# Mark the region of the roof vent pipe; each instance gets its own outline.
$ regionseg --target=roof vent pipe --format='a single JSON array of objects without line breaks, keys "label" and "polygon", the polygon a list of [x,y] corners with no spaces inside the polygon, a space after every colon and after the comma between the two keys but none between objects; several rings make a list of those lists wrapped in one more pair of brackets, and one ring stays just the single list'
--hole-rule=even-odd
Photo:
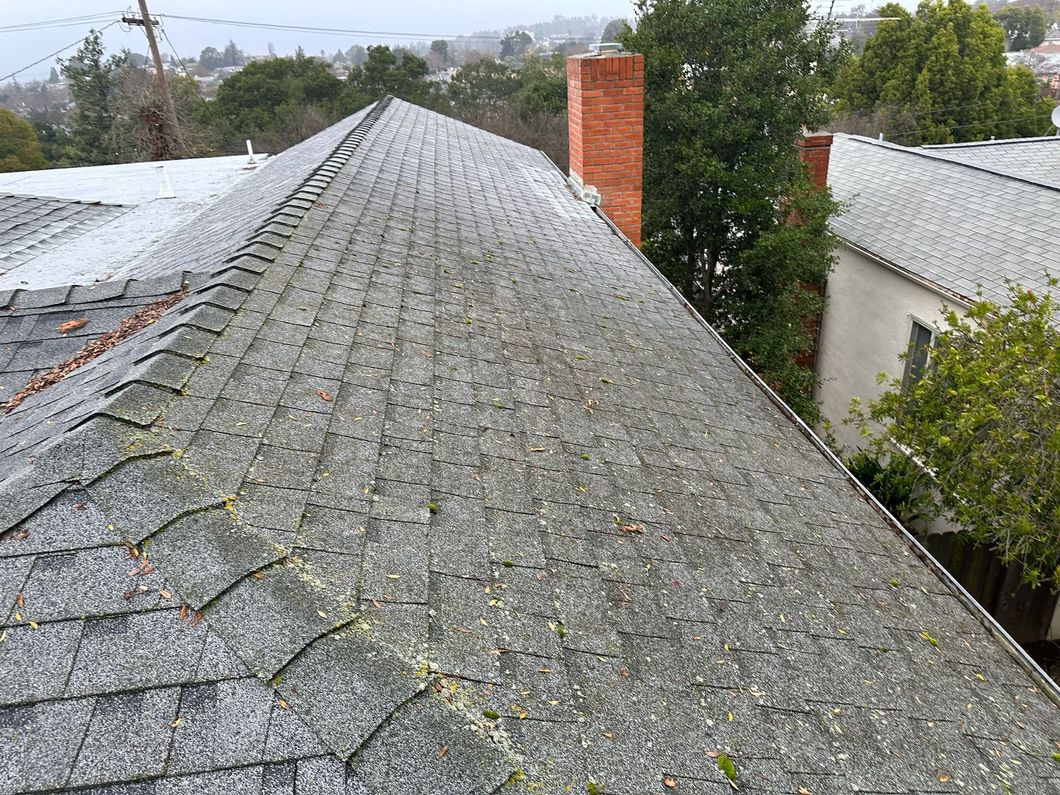
[{"label": "roof vent pipe", "polygon": [[175,198],[176,195],[172,187],[166,171],[164,165],[158,165],[157,168],[159,175],[159,190],[156,197],[158,199],[164,199]]},{"label": "roof vent pipe", "polygon": [[248,155],[248,164],[255,164],[255,157],[254,152],[252,147],[252,143],[250,139],[246,139],[246,144]]}]

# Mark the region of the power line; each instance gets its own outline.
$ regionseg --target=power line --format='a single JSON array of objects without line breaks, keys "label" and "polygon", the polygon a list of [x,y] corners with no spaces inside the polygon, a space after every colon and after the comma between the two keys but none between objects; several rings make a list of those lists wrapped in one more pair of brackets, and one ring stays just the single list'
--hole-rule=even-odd
[{"label": "power line", "polygon": [[167,43],[174,57],[177,61],[185,75],[192,82],[195,87],[196,93],[203,105],[208,107],[208,102],[202,93],[200,85],[188,71],[184,62],[175,49],[164,28],[160,26],[158,29]]},{"label": "power line", "polygon": [[[63,47],[58,50],[11,73],[0,78],[0,82],[4,82],[29,69],[57,56],[63,52],[84,42],[91,34],[91,31],[89,34],[70,44]],[[100,33],[113,26],[118,24],[117,19],[95,31],[96,33]]]},{"label": "power line", "polygon": [[167,14],[157,14],[163,18],[246,28],[340,35],[356,37],[422,39],[457,39],[502,40],[504,36],[494,35],[475,35],[378,31],[280,24],[186,16]]},{"label": "power line", "polygon": [[68,27],[102,19],[108,19],[121,12],[100,12],[100,13],[32,22],[18,23],[12,25],[0,26],[0,32],[18,32],[59,27]]},{"label": "power line", "polygon": [[[1028,121],[1041,118],[1039,115],[1014,118],[1009,118],[977,122],[946,127],[942,128],[950,131],[972,127],[990,125],[998,125],[1023,121]],[[928,132],[935,128],[920,128],[891,133],[890,137],[908,137],[921,132]]]}]

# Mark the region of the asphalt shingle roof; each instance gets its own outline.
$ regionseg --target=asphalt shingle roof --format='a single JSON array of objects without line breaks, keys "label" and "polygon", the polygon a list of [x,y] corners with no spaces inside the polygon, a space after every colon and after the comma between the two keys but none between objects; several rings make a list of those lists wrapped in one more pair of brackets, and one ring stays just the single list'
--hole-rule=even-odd
[{"label": "asphalt shingle roof", "polygon": [[0,193],[0,276],[44,252],[56,247],[123,214],[128,209],[119,205]]},{"label": "asphalt shingle roof", "polygon": [[1023,177],[1029,180],[1048,184],[1060,189],[1060,136],[996,140],[960,144],[925,146],[923,150],[937,157],[965,163],[1005,174]]},{"label": "asphalt shingle roof", "polygon": [[712,753],[730,754],[746,792],[881,793],[1058,791],[1060,712],[1023,668],[748,377],[639,256],[565,186],[564,179],[540,153],[396,100],[370,109],[275,216],[286,227],[221,261],[167,316],[0,419],[17,444],[0,455],[0,602],[10,607],[0,654],[0,792],[108,785],[121,792],[416,793],[729,792]]},{"label": "asphalt shingle roof", "polygon": [[937,150],[908,148],[851,135],[837,134],[833,139],[828,181],[836,197],[846,204],[844,211],[831,222],[837,236],[963,299],[974,298],[979,284],[988,299],[1008,301],[1007,280],[1038,290],[1046,286],[1046,274],[1060,272],[1060,248],[1056,244],[1057,219],[1060,214],[1060,188],[950,160],[955,149],[945,156]]}]

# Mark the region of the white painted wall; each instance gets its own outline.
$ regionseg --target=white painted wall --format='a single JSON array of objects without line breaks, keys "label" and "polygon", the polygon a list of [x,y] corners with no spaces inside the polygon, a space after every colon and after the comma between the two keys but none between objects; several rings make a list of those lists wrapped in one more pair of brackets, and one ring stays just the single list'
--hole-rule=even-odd
[{"label": "white painted wall", "polygon": [[[822,416],[832,422],[834,435],[849,455],[859,443],[857,428],[843,425],[852,396],[859,396],[864,404],[881,393],[887,386],[877,384],[876,375],[885,370],[892,377],[900,377],[905,363],[897,357],[908,348],[912,320],[929,326],[942,325],[944,303],[956,308],[966,308],[954,299],[949,299],[905,275],[841,242],[837,251],[838,263],[828,279],[826,294],[827,303],[822,322],[817,359],[817,373],[821,382],[814,394],[822,406]],[[955,528],[943,519],[936,519],[919,528],[919,532],[946,532]],[[1058,604],[1047,638],[1060,639],[1060,608]]]},{"label": "white painted wall", "polygon": [[858,395],[864,405],[886,388],[876,383],[877,374],[883,370],[896,378],[902,374],[905,364],[897,357],[908,348],[912,320],[931,326],[942,322],[944,298],[938,293],[841,242],[837,252],[838,260],[835,270],[828,278],[826,296],[827,303],[822,322],[817,360],[817,373],[821,382],[814,394],[822,406],[822,416],[832,422],[836,439],[852,453],[859,442],[856,428],[841,423],[847,417],[851,398]]}]

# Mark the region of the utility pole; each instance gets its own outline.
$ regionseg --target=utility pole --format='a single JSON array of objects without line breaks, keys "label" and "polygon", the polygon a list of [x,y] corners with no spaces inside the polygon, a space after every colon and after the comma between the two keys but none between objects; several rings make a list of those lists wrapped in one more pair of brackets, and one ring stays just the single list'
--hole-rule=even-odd
[{"label": "utility pole", "polygon": [[156,76],[161,91],[167,117],[179,154],[186,155],[187,151],[180,128],[171,94],[155,36],[153,22],[147,7],[146,0],[138,0],[141,16],[140,20],[133,17],[123,17],[123,21],[129,24],[139,25],[144,28],[156,70]]}]

